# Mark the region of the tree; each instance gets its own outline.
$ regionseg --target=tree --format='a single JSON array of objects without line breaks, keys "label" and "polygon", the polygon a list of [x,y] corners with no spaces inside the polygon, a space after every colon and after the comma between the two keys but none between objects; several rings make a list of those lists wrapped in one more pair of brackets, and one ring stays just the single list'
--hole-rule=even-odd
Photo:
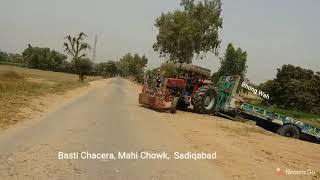
[{"label": "tree", "polygon": [[247,52],[242,50],[241,48],[235,49],[232,44],[233,43],[229,43],[227,47],[226,51],[223,58],[221,58],[221,66],[219,70],[215,73],[212,75],[212,79],[215,83],[216,82],[218,81],[220,76],[239,75],[241,76],[241,80],[243,81],[245,77],[247,66],[246,67],[247,57]]},{"label": "tree", "polygon": [[[81,81],[83,81],[86,75],[90,75],[90,73],[91,73],[93,69],[93,65],[92,61],[88,58],[81,58],[77,60],[77,63],[74,58],[73,62],[72,60],[73,68],[75,69],[79,76]],[[75,64],[76,62],[77,64],[77,65]]]},{"label": "tree", "polygon": [[270,99],[264,101],[268,104],[276,105],[282,108],[299,111],[320,114],[320,72],[315,73],[311,70],[302,68],[298,66],[288,65],[283,65],[281,68],[277,69],[277,74],[275,79],[266,82],[259,85],[260,89],[266,92],[270,95]]},{"label": "tree", "polygon": [[[85,38],[88,36],[84,33],[82,32],[77,36],[79,37],[72,37],[69,35],[64,39],[68,40],[64,43],[65,52],[71,56],[72,56],[76,72],[79,76],[79,80],[82,81],[84,80],[84,74],[82,71],[80,66],[82,62],[80,62],[82,58],[86,57],[86,55],[85,51],[89,49],[91,49],[90,48],[89,44],[84,41],[84,37]],[[86,59],[84,62],[87,63],[88,63]]]},{"label": "tree", "polygon": [[59,70],[57,71],[61,72],[70,73],[74,73],[73,67],[71,63],[65,60],[63,60],[61,65],[60,66]]},{"label": "tree", "polygon": [[135,78],[138,82],[142,82],[144,74],[144,68],[146,67],[148,60],[146,56],[145,55],[141,56],[140,56],[137,54],[136,53],[133,57],[129,52],[128,54],[124,55],[117,64],[117,68],[120,75],[124,77],[131,77]]},{"label": "tree", "polygon": [[[67,58],[67,56],[56,51],[52,50],[49,48],[33,47],[29,44],[27,48],[24,50],[22,54],[23,58],[22,58],[18,55],[13,55],[9,57],[12,57],[16,61],[21,63],[21,61],[25,63],[27,67],[32,68],[45,70],[56,71],[63,71],[62,66],[65,62]],[[14,60],[10,61],[14,62]]]},{"label": "tree", "polygon": [[106,77],[113,77],[117,74],[118,70],[117,71],[117,66],[116,62],[112,61],[107,61],[109,62],[104,62],[96,64],[95,69],[96,74],[105,78]]},{"label": "tree", "polygon": [[112,76],[110,77],[114,77],[116,75],[117,71],[117,67],[115,62],[113,61],[108,61],[106,64],[106,71],[107,75]]},{"label": "tree", "polygon": [[176,62],[183,63],[191,63],[195,54],[197,58],[203,58],[207,52],[213,52],[217,55],[219,46],[221,42],[219,38],[219,29],[222,28],[221,5],[221,0],[210,0],[200,1],[196,3],[192,0],[182,0],[181,5],[184,9],[166,13],[162,13],[161,16],[156,19],[155,26],[159,31],[156,42],[153,46],[154,50],[159,52],[161,57],[169,57],[169,61],[176,63]]},{"label": "tree", "polygon": [[24,59],[21,54],[13,53],[9,53],[7,59],[8,62],[13,63],[17,63],[23,65],[25,63]]},{"label": "tree", "polygon": [[157,70],[160,69],[161,72],[164,72],[164,77],[169,78],[175,77],[178,73],[175,66],[173,65],[175,64],[168,62],[170,63],[165,63],[161,64],[161,66],[157,68],[151,69],[153,70],[148,70],[146,74],[150,76],[150,75],[155,76],[157,74]]},{"label": "tree", "polygon": [[7,53],[0,50],[0,61],[8,61],[8,54]]}]

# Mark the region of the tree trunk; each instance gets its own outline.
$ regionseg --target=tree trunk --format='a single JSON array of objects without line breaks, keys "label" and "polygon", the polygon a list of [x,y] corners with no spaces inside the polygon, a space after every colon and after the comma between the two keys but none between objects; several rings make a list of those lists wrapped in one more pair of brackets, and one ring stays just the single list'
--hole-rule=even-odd
[{"label": "tree trunk", "polygon": [[182,62],[179,62],[180,64],[178,71],[178,77],[176,78],[179,78],[181,74],[182,68]]},{"label": "tree trunk", "polygon": [[85,75],[81,74],[79,76],[79,81],[83,82],[84,80],[84,76]]}]

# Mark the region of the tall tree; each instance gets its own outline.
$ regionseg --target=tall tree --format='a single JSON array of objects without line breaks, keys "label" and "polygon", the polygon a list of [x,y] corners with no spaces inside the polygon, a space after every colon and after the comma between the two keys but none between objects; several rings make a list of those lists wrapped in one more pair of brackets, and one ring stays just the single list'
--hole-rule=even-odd
[{"label": "tall tree", "polygon": [[242,50],[243,49],[239,48],[235,49],[232,44],[233,43],[229,43],[227,47],[226,51],[223,58],[221,58],[221,66],[219,70],[215,73],[213,74],[212,78],[214,82],[217,82],[220,76],[239,75],[241,75],[242,80],[244,80],[246,72],[247,66],[246,64],[247,60],[247,52]]},{"label": "tall tree", "polygon": [[[88,36],[84,33],[82,31],[77,37],[73,37],[69,35],[64,39],[68,40],[64,43],[65,52],[71,56],[72,56],[76,71],[76,72],[79,76],[79,80],[82,81],[84,80],[84,75],[85,73],[81,71],[82,69],[80,65],[83,65],[83,63],[80,63],[81,59],[87,56],[86,51],[86,50],[90,49],[89,43],[85,42],[85,38]],[[86,59],[85,62],[87,61]]]},{"label": "tall tree", "polygon": [[153,46],[154,50],[159,52],[161,57],[169,57],[169,61],[176,63],[176,62],[183,63],[191,63],[195,54],[197,58],[203,58],[207,52],[214,52],[216,55],[221,41],[219,37],[219,30],[222,26],[223,21],[221,15],[221,0],[210,0],[200,1],[196,3],[192,0],[182,0],[181,3],[183,10],[178,10],[171,12],[161,14],[161,16],[156,19],[155,26],[159,31],[156,42]]}]

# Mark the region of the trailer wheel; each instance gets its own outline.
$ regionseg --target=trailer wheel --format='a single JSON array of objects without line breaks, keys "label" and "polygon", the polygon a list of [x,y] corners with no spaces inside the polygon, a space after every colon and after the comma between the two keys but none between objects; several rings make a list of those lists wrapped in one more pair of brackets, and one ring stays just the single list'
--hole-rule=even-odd
[{"label": "trailer wheel", "polygon": [[280,128],[278,132],[279,132],[279,134],[283,136],[292,138],[297,139],[301,138],[300,137],[300,132],[298,128],[296,126],[292,125],[284,125],[284,126]]}]

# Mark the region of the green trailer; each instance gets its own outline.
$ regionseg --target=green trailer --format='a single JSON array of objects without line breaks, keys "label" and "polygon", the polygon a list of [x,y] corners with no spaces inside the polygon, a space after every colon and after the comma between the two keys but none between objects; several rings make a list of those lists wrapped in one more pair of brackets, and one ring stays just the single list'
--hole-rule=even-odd
[{"label": "green trailer", "polygon": [[237,93],[240,83],[241,77],[236,75],[234,76],[221,76],[217,84],[217,98],[215,111],[219,114],[233,117],[238,116],[253,117],[253,119],[257,119],[261,122],[262,121],[272,125],[276,132],[283,136],[295,138],[297,139],[302,138],[320,140],[320,128],[304,122],[301,120],[279,114],[251,104],[244,102]]}]

